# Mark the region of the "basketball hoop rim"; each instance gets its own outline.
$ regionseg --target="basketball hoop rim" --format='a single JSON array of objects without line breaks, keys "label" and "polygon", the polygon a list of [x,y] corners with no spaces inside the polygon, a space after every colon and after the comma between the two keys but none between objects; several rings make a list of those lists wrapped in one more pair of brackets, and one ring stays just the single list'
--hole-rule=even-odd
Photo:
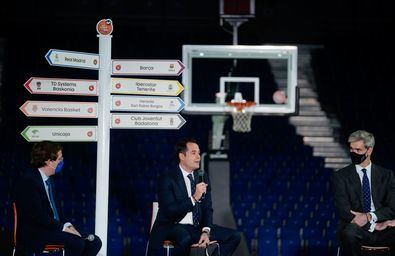
[{"label": "basketball hoop rim", "polygon": [[231,107],[234,107],[237,112],[242,112],[245,108],[249,108],[254,106],[257,104],[253,101],[248,101],[244,102],[226,102],[227,105]]}]

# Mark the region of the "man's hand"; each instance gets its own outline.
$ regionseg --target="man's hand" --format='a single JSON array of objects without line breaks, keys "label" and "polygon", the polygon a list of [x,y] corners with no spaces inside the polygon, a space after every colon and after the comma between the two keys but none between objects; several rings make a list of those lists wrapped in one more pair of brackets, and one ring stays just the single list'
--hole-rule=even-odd
[{"label": "man's hand", "polygon": [[79,236],[80,238],[81,236],[81,234],[73,227],[75,226],[69,226],[63,231],[66,232]]},{"label": "man's hand", "polygon": [[378,223],[376,223],[375,230],[381,231],[387,228],[388,227],[387,220],[386,222]]},{"label": "man's hand", "polygon": [[351,210],[350,212],[354,215],[354,217],[352,221],[350,222],[353,223],[354,223],[358,225],[359,227],[363,227],[368,221],[367,214],[365,213],[355,212]]},{"label": "man's hand", "polygon": [[193,196],[196,200],[200,200],[201,196],[202,198],[203,193],[206,193],[207,187],[208,185],[206,183],[202,182],[196,185],[195,194]]},{"label": "man's hand", "polygon": [[395,227],[395,220],[390,220],[386,221],[389,228],[390,227]]},{"label": "man's hand", "polygon": [[204,231],[201,235],[198,243],[192,245],[192,247],[206,247],[208,246],[210,242],[208,234],[205,232]]},{"label": "man's hand", "polygon": [[387,228],[388,227],[394,227],[395,225],[395,220],[390,220],[380,223],[376,223],[375,230],[381,231]]}]

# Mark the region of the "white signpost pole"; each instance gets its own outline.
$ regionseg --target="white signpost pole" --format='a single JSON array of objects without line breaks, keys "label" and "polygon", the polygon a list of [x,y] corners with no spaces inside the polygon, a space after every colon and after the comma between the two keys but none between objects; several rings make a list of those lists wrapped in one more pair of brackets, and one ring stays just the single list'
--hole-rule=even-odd
[{"label": "white signpost pole", "polygon": [[[99,56],[100,60],[99,75],[99,86],[98,117],[98,122],[97,137],[98,141],[97,146],[97,165],[96,198],[96,209],[95,232],[102,240],[102,247],[98,255],[103,256],[107,256],[108,213],[109,191],[109,168],[110,146],[110,117],[111,99],[110,95],[111,75],[111,43],[112,21],[109,19],[98,21],[97,27],[99,42]],[[106,32],[108,28],[111,28],[111,32],[107,33]]]}]

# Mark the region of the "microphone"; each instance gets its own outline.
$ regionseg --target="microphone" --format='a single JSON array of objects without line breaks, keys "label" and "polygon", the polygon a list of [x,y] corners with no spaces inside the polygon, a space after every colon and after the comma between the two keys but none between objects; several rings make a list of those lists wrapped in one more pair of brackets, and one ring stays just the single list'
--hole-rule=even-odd
[{"label": "microphone", "polygon": [[198,171],[199,181],[202,182],[204,182],[204,171],[205,170],[201,169],[199,170]]},{"label": "microphone", "polygon": [[[198,170],[198,174],[200,181],[200,182],[204,182],[205,184],[204,176],[205,170],[204,161],[206,154],[207,153],[203,153],[201,159],[200,165],[200,169]],[[202,200],[206,199],[205,198],[205,194],[207,193],[203,193],[201,199]]]},{"label": "microphone", "polygon": [[95,236],[92,234],[90,234],[88,235],[83,239],[88,241],[91,242],[95,240]]}]

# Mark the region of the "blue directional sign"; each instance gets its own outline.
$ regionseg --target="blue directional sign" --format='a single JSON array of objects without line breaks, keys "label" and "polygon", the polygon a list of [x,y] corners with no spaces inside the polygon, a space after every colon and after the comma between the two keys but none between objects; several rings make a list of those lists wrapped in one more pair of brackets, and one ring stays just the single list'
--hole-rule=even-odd
[{"label": "blue directional sign", "polygon": [[77,68],[90,69],[99,69],[99,56],[98,54],[79,52],[67,51],[63,50],[51,49],[45,56],[46,59],[51,66],[57,66]]}]

